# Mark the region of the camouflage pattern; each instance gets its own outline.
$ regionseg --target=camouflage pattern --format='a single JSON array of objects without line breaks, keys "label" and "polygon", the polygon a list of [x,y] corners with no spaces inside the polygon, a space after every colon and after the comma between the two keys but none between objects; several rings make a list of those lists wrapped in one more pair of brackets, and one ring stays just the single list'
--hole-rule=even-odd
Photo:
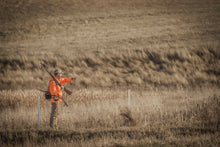
[{"label": "camouflage pattern", "polygon": [[60,69],[57,69],[54,71],[54,75],[61,74],[64,72]]}]

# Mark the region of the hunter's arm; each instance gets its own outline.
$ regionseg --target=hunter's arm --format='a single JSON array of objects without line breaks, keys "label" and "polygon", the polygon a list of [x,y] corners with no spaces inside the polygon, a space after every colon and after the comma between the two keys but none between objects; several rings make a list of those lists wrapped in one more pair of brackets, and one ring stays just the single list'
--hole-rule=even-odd
[{"label": "hunter's arm", "polygon": [[76,80],[72,78],[63,78],[60,80],[60,84],[63,85],[67,83],[73,81],[71,80]]}]

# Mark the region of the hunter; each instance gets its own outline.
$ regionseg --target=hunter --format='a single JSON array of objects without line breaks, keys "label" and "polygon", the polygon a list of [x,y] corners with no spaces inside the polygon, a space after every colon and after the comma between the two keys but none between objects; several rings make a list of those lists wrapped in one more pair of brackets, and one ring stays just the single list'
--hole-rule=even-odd
[{"label": "hunter", "polygon": [[71,80],[76,80],[76,78],[61,78],[63,72],[59,69],[57,69],[54,71],[54,75],[58,82],[62,85],[61,87],[57,84],[55,82],[52,77],[50,78],[49,85],[49,90],[51,94],[51,96],[52,96],[50,100],[52,104],[50,120],[50,127],[53,128],[57,129],[58,125],[57,126],[58,109],[58,103],[62,101],[62,89],[64,89],[64,86],[63,85],[67,83],[73,81]]}]

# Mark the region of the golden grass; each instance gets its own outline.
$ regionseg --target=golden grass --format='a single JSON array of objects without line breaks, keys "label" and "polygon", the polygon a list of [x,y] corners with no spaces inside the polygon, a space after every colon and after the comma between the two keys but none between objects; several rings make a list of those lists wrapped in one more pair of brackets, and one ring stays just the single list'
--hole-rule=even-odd
[{"label": "golden grass", "polygon": [[37,61],[36,59],[12,58],[7,57],[1,59],[1,69],[2,71],[1,76],[2,88],[6,89],[29,88],[41,88],[45,89],[47,88],[49,76],[42,68],[39,63],[44,62],[51,72],[57,67],[63,69],[66,73],[63,77],[78,77],[77,81],[70,84],[70,88],[93,87],[104,87],[108,88],[125,87],[143,87],[141,88],[168,87],[172,88],[183,87],[215,86],[219,87],[219,52],[218,47],[214,48],[203,48],[199,50],[170,51],[163,53],[159,53],[155,51],[141,50],[129,51],[131,52],[118,55],[115,53],[104,54],[100,53],[98,56],[92,55],[84,57],[73,58],[63,58],[63,60],[58,57],[43,59],[39,58]]},{"label": "golden grass", "polygon": [[[55,142],[62,144],[80,143],[94,145],[93,140],[107,140],[99,143],[104,144],[111,145],[112,142],[124,145],[133,144],[137,145],[139,140],[141,144],[160,144],[163,142],[167,144],[171,143],[180,144],[189,144],[194,142],[197,144],[210,142],[210,140],[202,139],[204,137],[211,138],[216,141],[212,145],[219,142],[215,138],[219,131],[219,111],[220,99],[218,90],[208,89],[196,90],[192,91],[182,90],[169,91],[165,90],[155,91],[131,90],[131,108],[128,109],[127,90],[112,90],[90,89],[82,89],[84,90],[75,91],[73,95],[64,97],[70,107],[65,107],[62,102],[59,105],[59,128],[56,132],[49,128],[50,102],[46,101],[40,93],[32,90],[28,91],[1,91],[2,97],[6,97],[11,101],[3,101],[1,105],[10,106],[1,109],[1,117],[0,128],[2,143],[9,144],[25,144],[32,143],[38,145],[42,143],[51,145]],[[40,127],[37,126],[37,98],[39,95],[41,99]],[[124,138],[123,140],[117,140],[118,136]],[[188,136],[192,136],[192,140],[187,140]],[[61,139],[65,142],[58,141]],[[23,102],[20,104],[21,98]]]},{"label": "golden grass", "polygon": [[[219,42],[220,18],[219,14],[220,3],[216,0],[186,0],[182,1],[172,0],[156,0],[152,1],[140,0],[90,0],[86,1],[60,0],[47,1],[39,0],[0,0],[0,95],[1,99],[0,104],[0,145],[9,146],[112,146],[147,146],[151,145],[186,146],[219,146],[219,87],[220,55]],[[50,130],[48,125],[50,110],[50,102],[43,100],[43,94],[35,89],[47,89],[49,77],[39,64],[44,62],[50,71],[60,68],[65,71],[65,77],[77,77],[77,81],[71,83],[66,86],[74,92],[72,96],[64,95],[69,107],[60,106],[59,130]],[[41,101],[41,126],[37,128],[37,99],[40,95]],[[127,89],[132,89],[132,108],[128,110]]]}]

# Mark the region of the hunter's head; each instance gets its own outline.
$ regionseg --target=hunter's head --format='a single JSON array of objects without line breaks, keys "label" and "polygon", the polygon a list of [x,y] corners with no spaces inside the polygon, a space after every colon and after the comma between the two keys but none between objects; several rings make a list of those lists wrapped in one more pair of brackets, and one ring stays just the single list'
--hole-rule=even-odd
[{"label": "hunter's head", "polygon": [[54,72],[55,77],[60,78],[61,77],[63,72],[61,71],[63,70],[58,69],[57,68]]}]

